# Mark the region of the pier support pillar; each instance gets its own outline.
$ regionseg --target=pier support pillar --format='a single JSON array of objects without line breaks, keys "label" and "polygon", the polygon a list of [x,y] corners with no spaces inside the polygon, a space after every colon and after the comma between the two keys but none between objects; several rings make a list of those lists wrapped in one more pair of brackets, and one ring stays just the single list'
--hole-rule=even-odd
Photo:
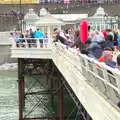
[{"label": "pier support pillar", "polygon": [[[52,107],[54,103],[54,96],[52,91],[51,93],[52,95],[50,100]],[[50,88],[53,92],[54,87],[53,84],[54,84],[53,81],[53,79],[50,80],[51,86],[50,84]]]},{"label": "pier support pillar", "polygon": [[23,120],[23,115],[24,101],[24,75],[23,77],[24,69],[24,63],[23,59],[20,59],[19,57],[18,62],[18,87],[19,101],[19,120]]},{"label": "pier support pillar", "polygon": [[[61,86],[58,93],[58,112],[59,120],[64,120],[63,107],[64,95],[63,90],[63,86]],[[62,81],[60,79],[58,82],[58,88],[62,83]]]}]

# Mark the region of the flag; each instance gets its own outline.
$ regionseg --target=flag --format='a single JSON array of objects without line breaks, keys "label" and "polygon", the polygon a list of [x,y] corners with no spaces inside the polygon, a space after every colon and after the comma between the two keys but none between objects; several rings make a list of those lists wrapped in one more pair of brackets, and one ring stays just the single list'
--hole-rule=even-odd
[{"label": "flag", "polygon": [[64,0],[64,4],[69,4],[70,2],[70,0]]}]

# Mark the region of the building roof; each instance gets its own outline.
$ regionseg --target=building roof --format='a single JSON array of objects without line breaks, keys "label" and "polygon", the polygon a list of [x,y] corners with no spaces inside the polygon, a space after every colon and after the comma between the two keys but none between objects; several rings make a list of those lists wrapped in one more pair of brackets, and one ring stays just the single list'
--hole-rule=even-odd
[{"label": "building roof", "polygon": [[38,15],[33,11],[35,10],[31,8],[30,10],[29,8],[29,12],[24,16],[24,20],[36,20],[40,19]]},{"label": "building roof", "polygon": [[97,12],[93,15],[96,16],[103,16],[107,13],[103,10],[105,9],[100,6],[96,11]]},{"label": "building roof", "polygon": [[63,20],[64,21],[74,21],[86,18],[88,17],[88,14],[51,14],[52,17]]},{"label": "building roof", "polygon": [[36,24],[39,25],[59,25],[57,24],[62,25],[65,23],[63,22],[62,21],[55,18],[48,14],[49,15],[47,15],[42,18],[41,17],[41,21],[40,19]]},{"label": "building roof", "polygon": [[44,16],[47,15],[47,10],[44,8],[43,7],[40,11],[40,16]]}]

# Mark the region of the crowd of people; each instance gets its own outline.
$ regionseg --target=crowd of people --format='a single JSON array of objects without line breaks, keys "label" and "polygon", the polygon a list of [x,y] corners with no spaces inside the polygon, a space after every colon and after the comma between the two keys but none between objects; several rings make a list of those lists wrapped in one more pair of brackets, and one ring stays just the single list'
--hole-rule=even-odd
[{"label": "crowd of people", "polygon": [[[65,31],[55,28],[52,36],[53,42],[60,42],[65,45],[66,45],[66,48],[75,48],[73,47],[79,48],[79,51],[83,54],[87,55],[87,56],[95,59],[99,61],[99,62],[103,62],[107,65],[113,68],[117,68],[120,69],[120,55],[118,55],[116,61],[114,57],[117,55],[115,55],[120,49],[120,35],[119,31],[114,31],[110,29],[107,29],[103,31],[93,30],[95,31],[89,31],[88,34],[88,41],[87,39],[84,45],[80,39],[80,31],[78,30],[75,31],[71,29],[66,29]],[[29,45],[29,47],[36,47],[38,42],[40,43],[40,47],[43,47],[43,42],[47,48],[48,40],[49,40],[48,37],[47,33],[45,33],[41,32],[38,28],[35,32],[31,29],[30,29],[23,33],[16,31],[13,33],[11,33],[11,37],[14,38],[15,41],[17,45],[18,48],[20,44],[24,47],[24,44],[23,44],[25,41],[26,40]]]},{"label": "crowd of people", "polygon": [[[99,4],[103,3],[101,4],[110,3],[115,3],[120,2],[120,0],[69,0],[70,3],[74,3],[77,2],[75,3],[87,4],[91,3],[92,4]],[[46,3],[44,4],[49,3],[65,3],[66,0],[40,0],[40,3]]]},{"label": "crowd of people", "polygon": [[110,29],[107,29],[101,32],[97,30],[89,32],[88,35],[89,36],[87,42],[86,40],[85,44],[82,43],[79,36],[80,32],[79,30],[76,30],[74,36],[73,33],[72,35],[70,30],[66,30],[64,34],[64,36],[62,36],[60,30],[56,29],[54,31],[53,37],[53,41],[55,42],[59,41],[65,45],[66,45],[66,48],[71,48],[75,47],[80,49],[78,50],[83,54],[87,55],[87,56],[95,59],[99,61],[99,62],[103,62],[110,67],[115,68],[116,68],[120,69],[120,55],[117,56],[117,60],[114,59],[115,54],[120,50],[120,33],[118,31],[114,31]]},{"label": "crowd of people", "polygon": [[27,47],[36,47],[37,42],[41,43],[40,44],[40,47],[43,47],[43,43],[44,43],[46,48],[47,46],[48,41],[48,37],[47,33],[42,33],[44,32],[40,31],[39,27],[36,31],[31,30],[33,29],[25,30],[27,31],[20,33],[22,32],[16,31],[15,31],[11,33],[10,32],[10,36],[12,39],[13,37],[16,43],[17,47],[20,47],[22,44],[22,47],[24,47],[24,43],[28,42],[27,43],[30,45]]}]

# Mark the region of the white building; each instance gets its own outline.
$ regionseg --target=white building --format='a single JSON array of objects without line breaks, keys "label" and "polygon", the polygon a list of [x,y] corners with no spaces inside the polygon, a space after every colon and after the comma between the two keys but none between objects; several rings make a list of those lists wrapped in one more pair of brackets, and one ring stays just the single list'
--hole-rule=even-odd
[{"label": "white building", "polygon": [[34,30],[36,29],[36,22],[41,18],[35,13],[34,9],[29,9],[29,12],[24,16],[24,20],[26,24],[26,29],[30,29],[30,28]]},{"label": "white building", "polygon": [[41,32],[48,33],[48,38],[50,38],[52,36],[54,28],[58,28],[60,30],[62,25],[65,25],[63,24],[65,23],[60,20],[53,17],[49,14],[46,14],[45,16],[40,19],[40,20],[36,22],[36,27],[39,28],[41,28],[39,29],[43,31]]},{"label": "white building", "polygon": [[[118,24],[116,22],[115,17],[108,16],[108,15],[104,10],[104,8],[100,7],[96,10],[96,12],[92,17],[88,17],[87,20],[90,25],[91,26],[95,29],[102,30],[106,28],[118,29]],[[105,14],[107,18],[106,20],[105,18]]]},{"label": "white building", "polygon": [[[83,19],[84,19],[88,18],[88,14],[68,14],[68,12],[67,11],[63,11],[64,14],[51,14],[51,16],[56,19],[58,19],[63,22],[64,22],[65,25],[71,25],[72,27],[76,27],[76,23]],[[34,9],[29,9],[29,12],[25,15],[24,20],[26,23],[26,29],[31,29],[29,28],[36,29],[36,22],[38,22],[38,20],[42,19],[44,19],[42,18],[48,14],[50,14],[45,8],[42,8],[40,11],[40,15],[39,16],[35,13]]]}]

